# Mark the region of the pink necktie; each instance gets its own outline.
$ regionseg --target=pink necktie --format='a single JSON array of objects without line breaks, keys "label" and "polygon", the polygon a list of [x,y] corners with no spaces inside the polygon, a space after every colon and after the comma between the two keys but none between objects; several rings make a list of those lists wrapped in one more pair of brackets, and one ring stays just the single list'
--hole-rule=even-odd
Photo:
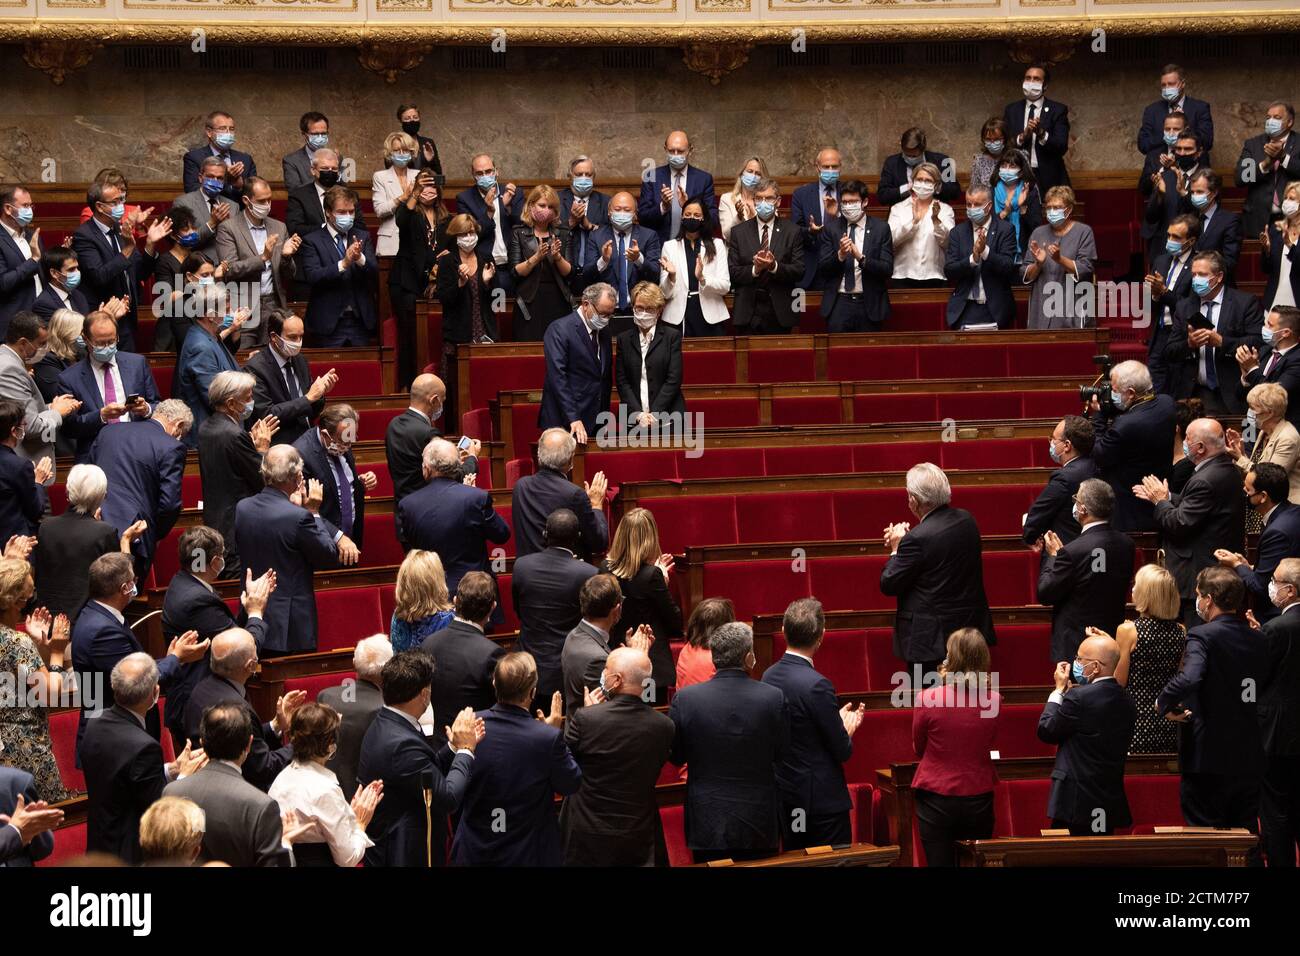
[{"label": "pink necktie", "polygon": [[[104,366],[104,404],[108,405],[116,403],[117,399],[111,364]],[[109,419],[108,424],[117,423],[118,419]]]}]

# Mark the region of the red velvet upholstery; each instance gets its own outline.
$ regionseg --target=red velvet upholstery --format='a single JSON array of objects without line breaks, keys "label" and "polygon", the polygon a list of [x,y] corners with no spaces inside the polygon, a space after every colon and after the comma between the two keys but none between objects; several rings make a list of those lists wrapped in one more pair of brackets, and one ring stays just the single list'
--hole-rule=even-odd
[{"label": "red velvet upholstery", "polygon": [[83,822],[57,829],[54,834],[54,847],[50,855],[35,865],[43,867],[55,867],[65,865],[68,861],[85,854],[87,843],[87,824]]},{"label": "red velvet upholstery", "polygon": [[65,788],[74,791],[85,791],[86,787],[84,775],[75,765],[76,759],[76,733],[80,711],[76,709],[53,711],[49,712],[49,726],[52,750]]},{"label": "red velvet upholstery", "polygon": [[357,587],[319,590],[316,594],[318,625],[317,651],[324,651],[353,647],[360,639],[379,632],[387,633],[389,621],[381,618],[378,590],[372,587]]},{"label": "red velvet upholstery", "polygon": [[694,859],[686,843],[684,831],[684,808],[680,805],[659,808],[666,843],[669,865],[675,867],[693,865]]},{"label": "red velvet upholstery", "polygon": [[341,685],[345,680],[355,680],[355,673],[351,671],[344,673],[315,674],[303,677],[287,679],[284,684],[285,693],[297,690],[302,690],[306,692],[308,702],[314,702],[319,692],[325,689]]},{"label": "red velvet upholstery", "polygon": [[[917,377],[924,379],[949,378],[999,378],[1007,376],[1008,351],[1015,346],[966,344],[957,346],[933,344],[918,346],[918,368]],[[1022,369],[1021,374],[1030,374]]]},{"label": "red velvet upholstery", "polygon": [[1042,829],[1050,827],[1052,822],[1046,813],[1051,781],[1046,779],[1000,781],[995,795],[995,836],[1033,837],[1039,835]]},{"label": "red velvet upholstery", "polygon": [[508,573],[503,573],[496,576],[498,588],[498,599],[504,618],[503,630],[514,631],[519,629],[519,620],[513,605],[512,586],[511,588],[512,574]]},{"label": "red velvet upholstery", "polygon": [[713,562],[704,566],[703,593],[729,596],[733,600],[738,620],[750,620],[755,614],[770,613],[782,613],[791,601],[809,596],[808,575],[793,572],[787,562],[753,562]]},{"label": "red velvet upholstery", "polygon": [[1133,775],[1125,777],[1125,787],[1135,830],[1158,826],[1184,826],[1179,797],[1180,776],[1171,775]]},{"label": "red velvet upholstery", "polygon": [[532,458],[515,458],[508,461],[505,466],[506,476],[506,488],[513,488],[519,478],[535,473],[535,467]]},{"label": "red velvet upholstery", "polygon": [[875,787],[871,783],[856,782],[848,784],[849,795],[852,805],[850,812],[851,838],[854,843],[869,842],[876,842],[873,821],[873,805],[876,795]]},{"label": "red velvet upholstery", "polygon": [[385,584],[378,587],[381,620],[383,624],[384,633],[390,633],[389,627],[395,608],[395,584]]},{"label": "red velvet upholstery", "polygon": [[846,781],[875,784],[876,770],[888,767],[893,762],[910,762],[916,759],[912,741],[911,729],[913,716],[911,709],[891,709],[866,711],[862,723],[853,739],[853,753],[844,766]]},{"label": "red velvet upholstery", "polygon": [[471,359],[469,366],[471,407],[485,407],[502,391],[518,389],[540,389],[544,383],[545,365],[541,356],[480,356]]},{"label": "red velvet upholstery", "polygon": [[757,350],[751,349],[748,354],[748,381],[752,383],[783,383],[815,380],[815,352],[811,349],[767,349]]},{"label": "red velvet upholstery", "polygon": [[1008,369],[1000,375],[1023,376],[1095,375],[1098,368],[1092,360],[1098,349],[1089,342],[1075,343],[1023,343],[1008,347]]},{"label": "red velvet upholstery", "polygon": [[695,457],[689,457],[683,453],[677,460],[678,475],[685,481],[696,479],[762,475],[764,451],[760,448],[709,448],[706,443],[702,453]]},{"label": "red velvet upholstery", "polygon": [[1049,391],[1027,391],[1023,393],[1021,416],[1028,419],[1043,418],[1061,418],[1068,414],[1077,414],[1081,408],[1077,392]]},{"label": "red velvet upholstery", "polygon": [[404,556],[401,546],[397,541],[394,524],[395,516],[391,514],[368,514],[365,519],[365,529],[364,546],[362,550],[362,566],[371,566],[400,564]]},{"label": "red velvet upholstery", "polygon": [[1038,555],[1027,549],[1021,552],[984,552],[983,557],[984,581],[985,589],[990,605],[998,607],[1017,607],[1035,603],[1035,586],[1039,560]]},{"label": "red velvet upholstery", "polygon": [[326,373],[330,368],[334,368],[339,376],[339,382],[331,394],[332,401],[351,396],[376,395],[384,394],[381,365],[376,361],[352,361],[332,363],[324,362],[310,362],[309,367],[313,379]]},{"label": "red velvet upholstery", "polygon": [[691,350],[683,350],[683,381],[700,384],[736,384],[736,367],[734,351],[710,350],[699,351]]},{"label": "red velvet upholstery", "polygon": [[[919,462],[928,461],[937,464],[940,458],[942,442],[909,442],[861,444],[853,447],[853,470],[858,472],[879,471],[906,471]],[[874,533],[880,533],[878,527]]]},{"label": "red velvet upholstery", "polygon": [[490,409],[485,407],[478,407],[461,413],[460,429],[462,434],[467,434],[482,441],[494,440],[495,438]]},{"label": "red velvet upholstery", "polygon": [[828,608],[839,610],[892,610],[896,605],[895,599],[886,597],[879,591],[879,579],[886,562],[884,554],[875,556],[825,557],[808,560],[811,592]]},{"label": "red velvet upholstery", "polygon": [[1051,683],[1050,641],[1051,629],[1050,622],[1031,624],[1001,624],[996,627],[997,642],[990,650],[992,671],[996,673],[1001,687],[1036,685],[1045,685]]},{"label": "red velvet upholstery", "polygon": [[173,365],[154,365],[151,369],[157,386],[159,395],[163,398],[171,397],[175,370]]},{"label": "red velvet upholstery", "polygon": [[[763,494],[759,495],[738,495],[735,500],[738,540],[742,542],[786,541],[799,542],[834,540],[835,532],[831,497],[823,494],[794,494],[786,496]],[[779,504],[783,497],[784,505]]]},{"label": "red velvet upholstery", "polygon": [[952,419],[956,421],[990,419],[1018,419],[1021,414],[1021,394],[1017,392],[972,392],[968,393],[949,393],[937,395],[937,420]]},{"label": "red velvet upholstery", "polygon": [[1056,748],[1039,740],[1037,736],[1037,725],[1043,709],[1041,704],[1003,705],[995,745],[1001,757],[1045,757],[1054,755]]},{"label": "red velvet upholstery", "polygon": [[366,409],[360,413],[357,428],[357,440],[364,441],[383,441],[390,422],[405,411],[404,407],[384,408]]},{"label": "red velvet upholstery", "polygon": [[805,475],[813,468],[819,473],[849,473],[854,471],[853,458],[854,446],[842,445],[829,445],[817,447],[776,447],[764,449],[764,474],[771,476],[790,475]]},{"label": "red velvet upholstery", "polygon": [[705,429],[754,427],[760,425],[760,409],[758,403],[752,399],[706,398],[693,400],[688,407],[688,412],[702,416],[702,424]]},{"label": "red velvet upholstery", "polygon": [[918,346],[856,346],[845,344],[838,344],[832,339],[827,358],[827,380],[832,381],[856,381],[913,379],[918,377]]},{"label": "red velvet upholstery", "polygon": [[672,480],[678,478],[678,459],[682,457],[682,453],[671,449],[643,449],[627,451],[591,451],[586,455],[585,470],[588,480],[598,471],[603,471],[611,484],[618,485],[635,481]]},{"label": "red velvet upholstery", "polygon": [[941,458],[940,467],[946,470],[979,470],[997,468],[1031,467],[1033,463],[1031,440],[983,438],[940,442]]},{"label": "red velvet upholstery", "polygon": [[841,403],[838,396],[801,396],[797,397],[774,398],[772,405],[772,425],[798,425],[837,424],[841,423]]},{"label": "red velvet upholstery", "polygon": [[938,420],[936,395],[898,393],[894,394],[879,394],[857,395],[853,396],[853,421],[857,424],[888,424],[898,422],[921,422]]},{"label": "red velvet upholstery", "polygon": [[644,503],[654,513],[660,532],[661,545],[667,553],[682,554],[688,546],[736,543],[737,537],[734,496],[713,496],[706,498],[693,498],[689,497],[654,499]]}]

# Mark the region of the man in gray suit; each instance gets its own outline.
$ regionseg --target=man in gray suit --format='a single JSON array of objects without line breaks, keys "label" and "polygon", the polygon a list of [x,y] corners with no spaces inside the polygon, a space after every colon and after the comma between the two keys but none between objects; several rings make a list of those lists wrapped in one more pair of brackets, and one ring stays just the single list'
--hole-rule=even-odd
[{"label": "man in gray suit", "polygon": [[337,775],[342,792],[350,801],[357,788],[356,775],[362,741],[375,716],[383,704],[380,676],[384,666],[393,656],[393,649],[388,637],[381,633],[359,641],[354,651],[353,660],[356,680],[323,690],[317,695],[317,702],[338,712],[342,719],[337,736],[337,748],[333,757],[325,765]]},{"label": "man in gray suit", "polygon": [[246,177],[241,199],[242,210],[233,214],[218,226],[216,234],[216,252],[219,260],[226,262],[225,280],[258,285],[257,297],[243,303],[252,309],[252,315],[240,328],[240,349],[260,348],[266,345],[268,338],[268,324],[265,318],[271,311],[288,308],[288,294],[280,276],[282,263],[291,277],[296,269],[294,257],[302,238],[296,235],[289,237],[284,223],[270,217],[272,191],[268,182],[260,177]]},{"label": "man in gray suit", "polygon": [[[587,692],[601,685],[601,676],[611,649],[611,635],[622,614],[622,594],[617,578],[608,573],[591,576],[583,585],[579,595],[582,620],[566,637],[561,654],[564,702],[564,712],[570,716],[585,704]],[[644,624],[634,634],[629,630],[621,643],[635,649],[647,652],[654,639],[652,630]]]},{"label": "man in gray suit", "polygon": [[220,156],[213,155],[204,159],[200,167],[199,188],[176,198],[171,206],[184,208],[192,214],[199,239],[187,251],[199,254],[215,264],[219,262],[215,242],[216,232],[220,224],[238,212],[238,207],[232,199],[222,193],[226,182],[226,168],[224,160]]},{"label": "man in gray suit", "polygon": [[304,146],[282,158],[283,179],[287,190],[292,190],[313,181],[312,160],[316,150],[329,145],[329,119],[323,114],[312,110],[303,114],[300,120],[300,131],[304,140]]},{"label": "man in gray suit", "polygon": [[282,820],[277,802],[244,780],[241,768],[250,751],[254,730],[245,708],[233,702],[217,704],[203,714],[200,735],[208,764],[195,774],[167,785],[162,795],[180,797],[191,800],[204,811],[207,820],[199,859],[205,861],[220,861],[234,867],[291,865],[289,852],[283,843]]},{"label": "man in gray suit", "polygon": [[4,337],[4,344],[0,346],[0,398],[14,399],[24,407],[24,438],[15,449],[19,456],[39,464],[42,459],[49,458],[51,466],[47,485],[54,481],[55,443],[56,435],[66,416],[78,410],[82,403],[69,395],[58,395],[47,405],[28,369],[42,359],[48,351],[48,331],[34,312],[18,312],[11,320]]}]

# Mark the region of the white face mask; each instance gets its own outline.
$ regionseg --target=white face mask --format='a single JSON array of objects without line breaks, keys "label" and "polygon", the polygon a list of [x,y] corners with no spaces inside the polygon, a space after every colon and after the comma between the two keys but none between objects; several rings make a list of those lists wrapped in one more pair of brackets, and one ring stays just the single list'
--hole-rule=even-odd
[{"label": "white face mask", "polygon": [[914,182],[912,186],[913,191],[916,196],[923,199],[932,197],[934,193],[934,185],[924,180],[919,182]]},{"label": "white face mask", "polygon": [[1024,82],[1022,88],[1025,96],[1031,99],[1037,98],[1043,92],[1043,84],[1036,82]]},{"label": "white face mask", "polygon": [[249,210],[253,217],[259,220],[264,220],[269,214],[271,210],[271,205],[268,201],[267,203],[250,203]]},{"label": "white face mask", "polygon": [[302,349],[302,341],[292,341],[281,338],[280,340],[282,353],[291,358],[297,355]]},{"label": "white face mask", "polygon": [[591,326],[597,330],[601,330],[607,327],[609,323],[609,317],[601,315],[599,312],[593,309],[588,315],[588,320]]},{"label": "white face mask", "polygon": [[655,313],[643,310],[634,310],[633,314],[635,323],[641,330],[647,330],[654,326],[658,318]]},{"label": "white face mask", "polygon": [[1292,199],[1284,199],[1281,205],[1281,210],[1287,217],[1295,215],[1297,211],[1300,211],[1300,201]]},{"label": "white face mask", "polygon": [[477,246],[478,238],[476,234],[472,233],[467,233],[457,236],[456,242],[459,248],[465,251],[471,251]]},{"label": "white face mask", "polygon": [[861,203],[845,203],[842,207],[843,214],[849,222],[856,223],[861,217],[863,212]]}]

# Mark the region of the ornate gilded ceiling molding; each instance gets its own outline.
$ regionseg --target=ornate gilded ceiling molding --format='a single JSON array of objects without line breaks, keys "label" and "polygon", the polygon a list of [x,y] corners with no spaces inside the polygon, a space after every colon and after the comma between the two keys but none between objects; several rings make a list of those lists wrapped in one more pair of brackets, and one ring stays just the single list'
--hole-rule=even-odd
[{"label": "ornate gilded ceiling molding", "polygon": [[78,39],[32,39],[25,42],[23,55],[25,62],[32,68],[46,73],[55,85],[61,85],[68,74],[85,67],[89,64],[100,44],[92,40]]},{"label": "ornate gilded ceiling molding", "polygon": [[1007,44],[1010,57],[1014,62],[1022,64],[1045,63],[1050,66],[1055,66],[1069,59],[1073,56],[1079,40],[1067,38],[1046,39],[1028,38],[1011,38]]},{"label": "ornate gilded ceiling molding", "polygon": [[712,85],[718,85],[722,77],[746,64],[754,43],[733,41],[714,43],[690,43],[683,45],[683,60],[688,69],[708,77]]},{"label": "ornate gilded ceiling molding", "polygon": [[362,43],[358,50],[358,61],[365,69],[383,76],[387,84],[395,84],[399,76],[416,68],[432,48],[432,44],[393,43],[369,40]]}]

